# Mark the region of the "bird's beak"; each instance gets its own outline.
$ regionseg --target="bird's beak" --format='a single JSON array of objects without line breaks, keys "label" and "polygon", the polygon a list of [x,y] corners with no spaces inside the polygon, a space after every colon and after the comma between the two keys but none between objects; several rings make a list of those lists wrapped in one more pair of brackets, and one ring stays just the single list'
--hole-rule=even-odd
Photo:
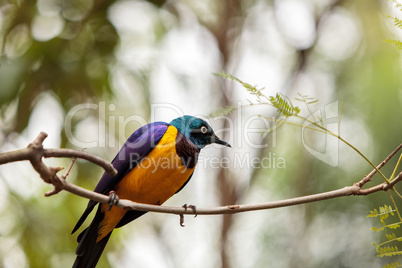
[{"label": "bird's beak", "polygon": [[216,136],[215,135],[212,139],[212,142],[215,143],[223,145],[229,147],[230,147],[232,146],[228,143],[220,139]]}]

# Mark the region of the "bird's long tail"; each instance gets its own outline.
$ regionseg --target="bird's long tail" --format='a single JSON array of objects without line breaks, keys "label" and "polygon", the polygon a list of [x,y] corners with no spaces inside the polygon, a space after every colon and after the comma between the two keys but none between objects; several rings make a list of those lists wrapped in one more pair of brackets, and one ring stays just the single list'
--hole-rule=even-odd
[{"label": "bird's long tail", "polygon": [[109,239],[112,232],[111,232],[102,239],[100,241],[96,242],[98,235],[98,229],[99,225],[103,218],[103,216],[100,212],[99,208],[98,211],[89,227],[84,230],[77,238],[78,244],[76,251],[77,256],[72,268],[92,268],[96,267],[96,265]]}]

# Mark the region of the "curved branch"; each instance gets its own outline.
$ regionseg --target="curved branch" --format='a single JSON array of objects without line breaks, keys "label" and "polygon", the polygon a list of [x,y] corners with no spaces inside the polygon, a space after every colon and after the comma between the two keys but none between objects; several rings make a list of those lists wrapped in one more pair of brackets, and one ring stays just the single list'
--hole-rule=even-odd
[{"label": "curved branch", "polygon": [[[121,199],[115,206],[128,210],[136,210],[183,215],[185,214],[200,215],[207,215],[230,214],[249,211],[262,210],[292,206],[302,204],[352,195],[366,195],[381,191],[387,191],[398,183],[402,181],[402,171],[389,182],[382,183],[367,189],[361,189],[365,184],[370,181],[376,170],[380,169],[394,155],[402,148],[400,144],[380,165],[366,176],[360,181],[350,186],[335,190],[306,196],[257,204],[245,205],[232,205],[210,208],[199,208],[195,211],[180,207],[173,207],[142,204],[125,199]],[[43,149],[42,143],[48,134],[41,132],[35,140],[24,149],[4,153],[0,153],[0,165],[6,163],[25,160],[29,160],[44,181],[51,184],[55,187],[52,191],[45,193],[45,196],[50,196],[64,190],[76,195],[102,203],[109,204],[109,197],[105,195],[90,191],[75,185],[67,182],[65,179],[72,165],[71,164],[66,174],[60,178],[57,173],[62,168],[47,167],[42,161],[42,157],[66,157],[79,158],[85,159],[104,168],[106,172],[113,176],[118,173],[111,164],[100,158],[84,152],[67,149]]]},{"label": "curved branch", "polygon": [[44,149],[42,144],[47,135],[46,133],[40,132],[36,139],[26,148],[13,151],[6,152],[0,153],[0,165],[12,162],[27,160],[31,160],[35,158],[41,159],[43,157],[47,158],[52,157],[58,157],[79,158],[87,160],[97,165],[102,167],[109,175],[114,176],[117,174],[117,170],[113,166],[112,164],[101,158],[85,152],[81,151],[77,151],[70,149]]},{"label": "curved branch", "polygon": [[[339,189],[322,193],[299,197],[257,204],[245,205],[232,205],[209,208],[196,208],[196,214],[193,210],[189,210],[182,207],[175,207],[151,205],[138,203],[125,199],[121,199],[116,206],[128,210],[135,210],[174,214],[208,215],[231,214],[249,211],[264,210],[297,205],[347,196],[354,195],[365,195],[380,191],[385,191],[402,180],[402,172],[392,180],[389,185],[385,182],[371,188],[362,190],[357,184]],[[90,191],[69,183],[65,182],[64,186],[64,190],[80,196],[86,198],[102,203],[107,204],[109,203],[109,197],[101,194]]]},{"label": "curved branch", "polygon": [[77,151],[70,149],[43,149],[43,157],[47,158],[54,157],[60,157],[77,158],[84,159],[104,168],[104,169],[109,175],[113,176],[117,175],[117,171],[110,162],[108,162],[105,160],[101,158],[91,154],[81,151]]}]

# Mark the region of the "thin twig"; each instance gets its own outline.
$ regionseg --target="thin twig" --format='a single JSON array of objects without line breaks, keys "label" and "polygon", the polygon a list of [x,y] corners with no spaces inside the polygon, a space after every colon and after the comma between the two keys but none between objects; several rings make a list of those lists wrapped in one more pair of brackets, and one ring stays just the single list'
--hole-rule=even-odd
[{"label": "thin twig", "polygon": [[35,140],[26,148],[13,151],[6,152],[0,153],[0,165],[12,162],[27,160],[31,160],[34,155],[37,158],[45,157],[46,158],[54,157],[61,158],[59,157],[77,158],[84,159],[89,161],[97,165],[102,167],[109,175],[114,176],[117,174],[117,170],[113,166],[111,163],[101,158],[91,154],[81,151],[77,151],[70,149],[43,149],[42,142],[47,137],[47,133],[41,132]]},{"label": "thin twig", "polygon": [[63,179],[65,180],[71,171],[72,168],[77,158],[72,158],[72,160],[66,172],[64,172],[66,173],[62,175],[62,179]]},{"label": "thin twig", "polygon": [[77,158],[84,159],[102,167],[109,175],[114,176],[118,173],[111,163],[101,158],[91,154],[82,151],[78,151],[70,149],[43,149],[43,157],[47,158],[54,157],[62,157]]},{"label": "thin twig", "polygon": [[375,192],[382,191],[387,191],[393,187],[399,182],[402,181],[402,172],[401,172],[391,181],[389,183],[385,182],[370,188],[364,189],[358,191],[357,195],[366,195],[371,194]]},{"label": "thin twig", "polygon": [[370,179],[376,174],[377,170],[381,169],[402,147],[402,144],[400,144],[396,149],[377,166],[376,169],[374,169],[360,181],[357,184],[357,186],[361,187],[366,183],[372,180]]}]

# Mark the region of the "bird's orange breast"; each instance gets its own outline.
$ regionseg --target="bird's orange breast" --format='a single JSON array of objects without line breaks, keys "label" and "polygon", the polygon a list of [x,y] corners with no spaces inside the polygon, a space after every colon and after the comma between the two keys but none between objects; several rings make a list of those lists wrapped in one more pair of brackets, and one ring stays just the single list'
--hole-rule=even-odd
[{"label": "bird's orange breast", "polygon": [[[140,203],[159,205],[163,203],[178,191],[189,178],[193,172],[195,167],[186,169],[176,151],[176,143],[177,129],[173,126],[169,126],[167,130],[155,148],[143,159],[139,162],[137,166],[126,175],[116,186],[114,192],[122,199],[128,199]],[[99,228],[97,241],[101,240],[104,236],[111,232],[127,211],[113,206],[110,211],[107,211],[107,205],[103,204],[102,210],[105,214],[104,218]]]}]

